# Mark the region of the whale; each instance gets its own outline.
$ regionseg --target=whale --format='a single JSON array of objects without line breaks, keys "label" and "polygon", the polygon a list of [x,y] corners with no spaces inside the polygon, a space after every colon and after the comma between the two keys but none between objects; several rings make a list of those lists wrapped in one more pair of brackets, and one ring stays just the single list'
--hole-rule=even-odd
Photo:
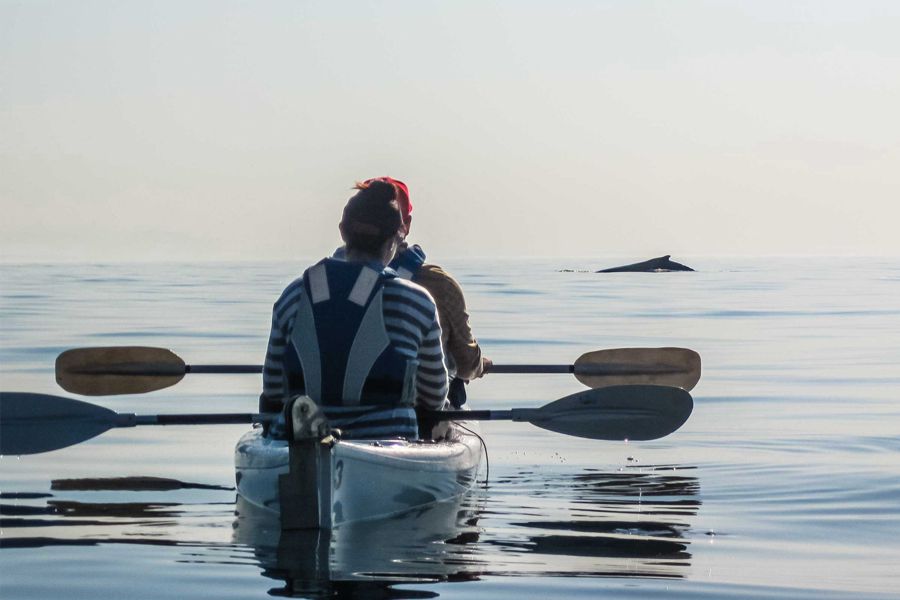
[{"label": "whale", "polygon": [[670,260],[671,255],[664,256],[655,258],[641,262],[622,266],[609,268],[596,271],[598,273],[629,272],[660,272],[683,271],[695,271],[691,267]]}]

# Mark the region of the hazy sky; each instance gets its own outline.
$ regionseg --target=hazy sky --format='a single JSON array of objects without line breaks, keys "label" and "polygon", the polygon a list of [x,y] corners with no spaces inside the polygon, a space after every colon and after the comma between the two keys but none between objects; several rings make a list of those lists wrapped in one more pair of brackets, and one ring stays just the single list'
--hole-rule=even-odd
[{"label": "hazy sky", "polygon": [[337,222],[353,181],[387,173],[409,183],[414,207],[413,237],[434,257],[491,256],[634,256],[817,254],[900,255],[900,2],[848,1],[460,1],[172,2],[0,0],[0,259],[5,260],[190,260],[312,257],[327,253],[338,243]]}]

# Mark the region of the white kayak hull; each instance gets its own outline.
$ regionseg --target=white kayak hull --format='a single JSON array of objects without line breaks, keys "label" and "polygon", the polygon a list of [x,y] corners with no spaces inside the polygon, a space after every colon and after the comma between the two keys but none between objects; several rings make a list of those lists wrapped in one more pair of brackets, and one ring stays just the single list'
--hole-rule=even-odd
[{"label": "white kayak hull", "polygon": [[[300,499],[289,497],[290,506],[282,507],[283,476],[291,472],[288,442],[264,437],[261,428],[255,428],[240,438],[235,450],[235,461],[237,490],[243,500],[259,508],[278,514],[288,510],[302,513],[310,505],[316,505],[317,519],[309,526],[330,529],[349,523],[384,518],[403,513],[417,507],[453,498],[470,489],[475,482],[482,454],[481,440],[475,435],[454,424],[444,441],[366,440],[339,441],[329,446],[319,444],[317,463],[313,469],[317,489],[315,496]],[[476,423],[466,422],[463,426],[473,431]]]}]

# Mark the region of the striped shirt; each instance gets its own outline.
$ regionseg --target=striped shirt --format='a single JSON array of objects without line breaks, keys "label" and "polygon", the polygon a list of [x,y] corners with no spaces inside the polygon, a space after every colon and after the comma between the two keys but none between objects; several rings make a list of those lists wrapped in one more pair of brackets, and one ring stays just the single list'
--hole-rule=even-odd
[{"label": "striped shirt", "polygon": [[[429,293],[419,285],[399,278],[385,280],[383,291],[383,316],[388,336],[401,354],[419,362],[416,382],[417,406],[435,410],[443,408],[448,389],[448,376],[441,344],[441,331],[434,302]],[[272,325],[263,372],[263,398],[284,403],[290,393],[285,365],[285,356],[298,308],[297,300],[303,289],[302,277],[289,284],[274,305]],[[345,419],[353,420],[360,415],[359,407],[324,407],[333,427],[339,427]]]}]

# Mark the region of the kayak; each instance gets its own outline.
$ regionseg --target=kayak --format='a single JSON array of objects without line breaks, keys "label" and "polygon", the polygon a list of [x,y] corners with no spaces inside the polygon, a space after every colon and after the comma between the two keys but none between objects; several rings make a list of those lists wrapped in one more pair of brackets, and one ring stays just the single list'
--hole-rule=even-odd
[{"label": "kayak", "polygon": [[[255,427],[240,438],[235,449],[236,490],[242,499],[257,508],[281,515],[283,528],[311,528],[332,529],[344,524],[385,518],[401,514],[411,509],[454,498],[474,486],[482,454],[482,445],[475,422],[451,422],[445,437],[439,441],[394,439],[378,440],[327,440],[311,442],[302,451],[296,448],[293,465],[288,442],[264,436],[262,427]],[[288,516],[291,523],[302,523],[293,527],[288,524]]]}]

